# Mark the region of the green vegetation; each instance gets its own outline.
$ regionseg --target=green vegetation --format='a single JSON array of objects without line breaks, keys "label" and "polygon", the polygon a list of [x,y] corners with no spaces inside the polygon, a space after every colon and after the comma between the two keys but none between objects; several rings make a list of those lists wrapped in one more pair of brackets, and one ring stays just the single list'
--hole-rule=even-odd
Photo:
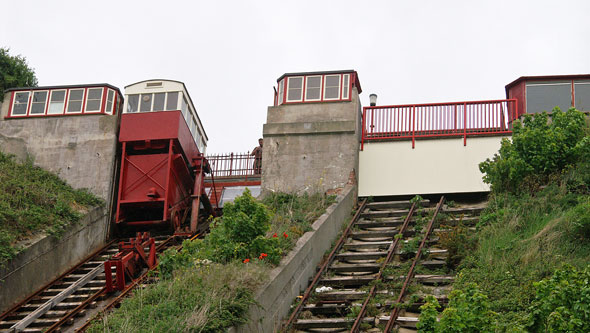
[{"label": "green vegetation", "polygon": [[[470,290],[477,288],[477,298],[466,297],[467,307],[452,302],[443,312],[439,323],[435,324],[431,320],[437,305],[432,301],[425,305],[423,332],[439,332],[444,325],[444,319],[457,312],[454,324],[471,332],[525,332],[583,332],[589,330],[590,315],[589,294],[590,268],[587,263],[590,253],[590,136],[583,114],[573,109],[564,113],[555,109],[550,120],[546,114],[525,117],[523,125],[516,123],[512,142],[505,140],[497,156],[480,164],[480,170],[485,173],[484,179],[492,188],[487,209],[482,214],[475,235],[469,235],[460,230],[450,233],[446,241],[452,244],[464,242],[465,247],[451,246],[451,264],[458,265],[459,272],[454,293],[471,294]],[[486,324],[470,326],[473,321],[487,319]],[[472,309],[485,310],[485,313],[473,312]],[[448,326],[441,331],[452,331]]]},{"label": "green vegetation", "polygon": [[121,307],[92,326],[88,332],[223,332],[225,328],[241,324],[246,322],[249,306],[255,304],[253,296],[254,290],[259,287],[268,274],[269,267],[261,263],[245,265],[239,262],[233,262],[228,264],[205,264],[193,263],[193,267],[176,270],[172,278],[162,280],[143,289],[137,289],[132,297],[126,299],[122,302]]},{"label": "green vegetation", "polygon": [[281,193],[270,194],[260,202],[253,198],[247,189],[243,194],[224,206],[224,215],[212,222],[210,233],[203,239],[184,242],[181,250],[168,250],[160,257],[159,272],[160,281],[137,292],[132,298],[125,300],[121,307],[92,326],[91,332],[137,332],[172,331],[218,332],[232,326],[247,322],[248,307],[255,304],[254,293],[268,278],[268,273],[293,246],[298,238],[306,231],[310,230],[311,223],[324,212],[327,206],[334,202],[334,197],[321,194],[299,196]]},{"label": "green vegetation", "polygon": [[475,284],[468,284],[464,290],[453,290],[449,296],[449,305],[443,312],[439,322],[436,319],[438,314],[437,310],[440,306],[437,300],[432,296],[427,296],[425,304],[421,306],[420,322],[417,324],[418,332],[494,332],[496,328],[494,323],[497,315],[492,311],[486,295],[481,292]]},{"label": "green vegetation", "polygon": [[3,90],[16,87],[37,87],[38,82],[33,69],[29,67],[26,61],[26,58],[20,55],[12,56],[9,53],[10,49],[0,47],[0,102],[2,102],[4,97]]},{"label": "green vegetation", "polygon": [[14,256],[19,250],[16,245],[18,241],[29,237],[34,234],[44,232],[59,237],[67,227],[76,222],[82,217],[89,207],[103,204],[103,202],[85,190],[74,190],[57,176],[36,166],[30,160],[20,164],[12,156],[0,153],[0,264],[5,262]]}]

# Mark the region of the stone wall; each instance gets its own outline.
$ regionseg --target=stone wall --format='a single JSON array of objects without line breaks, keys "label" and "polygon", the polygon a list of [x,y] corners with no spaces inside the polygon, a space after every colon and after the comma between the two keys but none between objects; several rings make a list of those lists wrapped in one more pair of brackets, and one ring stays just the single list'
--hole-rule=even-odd
[{"label": "stone wall", "polygon": [[330,102],[290,104],[268,107],[267,121],[263,129],[264,146],[263,150],[262,183],[263,191],[302,192],[321,192],[344,187],[351,175],[357,173],[361,109],[357,89],[353,87],[352,100],[345,102]]},{"label": "stone wall", "polygon": [[106,244],[107,236],[108,215],[104,208],[94,208],[79,222],[71,227],[58,239],[54,237],[43,235],[31,240],[24,246],[28,247],[0,268],[0,314],[14,305],[23,300],[37,290],[73,267],[85,258]]},{"label": "stone wall", "polygon": [[325,213],[312,224],[313,231],[307,232],[298,240],[294,249],[282,260],[280,265],[271,271],[269,281],[261,287],[256,295],[256,300],[260,306],[251,306],[249,314],[249,323],[236,328],[232,328],[229,332],[277,332],[282,322],[289,314],[291,305],[297,296],[301,294],[307,287],[310,280],[316,272],[316,267],[321,261],[324,255],[331,247],[332,242],[336,239],[343,226],[350,221],[353,207],[356,202],[356,189],[354,185],[347,185],[337,197],[337,202],[330,206]]}]

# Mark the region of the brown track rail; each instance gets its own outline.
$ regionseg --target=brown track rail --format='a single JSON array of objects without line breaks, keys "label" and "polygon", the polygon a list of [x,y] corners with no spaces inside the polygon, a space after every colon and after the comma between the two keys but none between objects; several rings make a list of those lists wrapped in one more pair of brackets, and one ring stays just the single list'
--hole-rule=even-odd
[{"label": "brown track rail", "polygon": [[367,199],[363,199],[356,212],[347,227],[342,234],[337,243],[333,248],[326,260],[323,263],[312,281],[306,290],[301,300],[283,327],[282,331],[287,332],[298,316],[301,310],[311,295],[314,289],[324,272],[334,260],[335,256],[342,247],[349,235],[352,227],[359,218],[367,202]]},{"label": "brown track rail", "polygon": [[2,321],[11,314],[16,311],[21,307],[29,302],[40,294],[54,285],[68,275],[72,273],[78,269],[87,262],[102,252],[107,251],[109,247],[116,243],[116,240],[112,240],[105,245],[101,248],[97,250],[85,258],[77,265],[72,268],[56,278],[39,289],[28,297],[0,315],[0,321]]},{"label": "brown track rail", "polygon": [[[382,280],[384,270],[394,257],[395,251],[401,238],[404,234],[415,211],[416,203],[412,203],[412,204],[409,212],[405,219],[403,224],[398,234],[400,237],[395,237],[393,243],[390,245],[386,259],[383,263],[375,279],[375,280],[380,281]],[[367,307],[370,301],[374,296],[377,288],[375,284],[371,288],[368,295],[365,299],[353,325],[350,331],[355,333],[359,331],[361,324],[366,312]]]},{"label": "brown track rail", "polygon": [[[421,257],[422,251],[425,244],[429,237],[438,214],[440,211],[444,202],[444,196],[441,196],[440,200],[436,207],[436,209],[432,218],[427,227],[425,234],[417,251],[409,271],[406,275],[404,283],[397,299],[396,304],[400,304],[403,300],[404,295],[408,287],[410,282],[414,275],[414,270],[416,265]],[[386,326],[383,332],[387,333],[391,332],[399,315],[400,307],[396,305],[392,311]]]}]

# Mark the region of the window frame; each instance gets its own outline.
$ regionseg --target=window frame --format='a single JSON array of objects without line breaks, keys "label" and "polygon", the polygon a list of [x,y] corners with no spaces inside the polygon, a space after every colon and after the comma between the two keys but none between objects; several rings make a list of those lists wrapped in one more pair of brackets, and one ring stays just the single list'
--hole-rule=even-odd
[{"label": "window frame", "polygon": [[[291,77],[288,77],[287,80],[286,99],[286,103],[301,102],[303,102],[303,99],[305,91],[305,76],[295,76]],[[290,100],[289,97],[289,91],[291,88],[291,79],[295,79],[300,77],[301,81],[301,87],[298,89],[301,89],[300,99],[294,100]]]},{"label": "window frame", "polygon": [[[104,92],[104,88],[102,87],[89,87],[91,88],[86,88],[86,97],[84,100],[84,113],[88,113],[93,114],[100,113],[102,112],[102,108]],[[100,90],[100,95],[98,99],[99,103],[98,110],[93,111],[89,111],[87,110],[88,106],[89,98],[88,100],[89,91],[94,89],[96,90]],[[92,99],[95,100],[97,99]]]},{"label": "window frame", "polygon": [[[36,117],[37,116],[42,116],[46,115],[47,109],[48,104],[47,104],[50,93],[50,90],[32,90],[30,96],[27,115],[28,116]],[[33,105],[34,104],[40,104],[40,102],[33,102],[33,98],[36,93],[43,93],[41,92],[46,92],[45,101],[43,102],[44,106],[43,111],[42,113],[32,113]]]},{"label": "window frame", "polygon": [[[14,91],[12,97],[13,100],[11,104],[10,115],[12,117],[27,117],[28,115],[29,110],[29,106],[32,96],[32,91]],[[19,94],[24,94],[22,93],[27,93],[27,100],[26,105],[25,112],[24,114],[14,114],[14,107],[17,103],[17,100],[16,95]],[[18,103],[20,106],[20,104],[24,104],[26,103]]]},{"label": "window frame", "polygon": [[[112,115],[113,113],[115,101],[115,92],[113,89],[107,88],[107,90],[105,96],[105,104],[104,113]],[[109,94],[110,94],[112,93],[111,107],[110,110],[108,109],[109,99]]]},{"label": "window frame", "polygon": [[284,79],[280,81],[278,87],[278,97],[277,105],[280,105],[284,103],[285,101],[285,79]]},{"label": "window frame", "polygon": [[[66,109],[68,96],[68,89],[57,89],[53,90],[50,90],[50,94],[48,98],[48,104],[47,106],[45,115],[50,116],[63,115]],[[51,100],[55,92],[59,92],[63,90],[64,94],[63,101],[60,103],[62,104],[61,111],[60,113],[50,113],[51,105],[52,104]]]},{"label": "window frame", "polygon": [[[305,92],[304,101],[322,101],[323,97],[324,75],[311,75],[309,76],[305,76]],[[308,81],[311,78],[317,78],[319,77],[320,78],[320,82],[319,87],[317,87],[319,90],[319,97],[316,99],[312,99],[307,97],[309,88]]]},{"label": "window frame", "polygon": [[[138,113],[152,112],[153,110],[154,94],[150,92],[146,93],[140,93],[139,96]],[[146,95],[148,95],[150,96],[149,109],[144,111],[141,109],[143,97]]]},{"label": "window frame", "polygon": [[[341,93],[340,95],[342,100],[350,100],[350,90],[349,92],[350,86],[350,74],[342,74],[341,81]],[[344,85],[344,79],[347,78],[347,83],[348,84]],[[345,91],[346,93],[346,97],[344,97]]]},{"label": "window frame", "polygon": [[[67,104],[64,115],[65,114],[83,114],[84,110],[86,93],[87,88],[73,88],[68,90]],[[70,112],[69,110],[69,106],[72,100],[71,98],[72,94],[71,95],[72,91],[76,91],[77,90],[82,90],[83,92],[81,102],[81,107],[80,111]],[[77,101],[79,100],[74,100]]]},{"label": "window frame", "polygon": [[[342,82],[342,75],[340,74],[327,74],[329,75],[325,75],[325,78],[322,93],[322,100],[325,101],[335,101],[342,100],[341,96]],[[327,98],[326,95],[326,89],[328,88],[326,84],[328,76],[329,77],[337,77],[338,79],[338,93],[337,97],[333,98]],[[331,88],[332,88],[336,86],[331,86]]]},{"label": "window frame", "polygon": [[[181,95],[181,91],[167,91],[166,93],[165,110],[162,111],[172,111],[179,110],[178,106],[179,98]],[[168,108],[169,98],[169,94],[173,94],[175,93],[176,95],[176,100],[175,107],[170,109]]]}]

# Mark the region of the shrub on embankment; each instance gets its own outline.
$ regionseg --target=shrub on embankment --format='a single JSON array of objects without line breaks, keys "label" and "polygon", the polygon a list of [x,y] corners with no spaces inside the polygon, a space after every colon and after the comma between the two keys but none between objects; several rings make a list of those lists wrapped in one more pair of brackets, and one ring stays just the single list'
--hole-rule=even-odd
[{"label": "shrub on embankment", "polygon": [[232,203],[224,205],[224,216],[212,222],[210,233],[203,239],[184,241],[181,251],[169,250],[160,258],[159,273],[160,281],[136,292],[131,298],[124,300],[120,308],[107,315],[91,327],[91,332],[117,332],[178,331],[217,332],[246,322],[249,306],[255,304],[254,296],[256,291],[268,278],[268,273],[293,246],[300,236],[311,229],[311,225],[334,200],[333,196],[318,194],[300,196],[281,193],[270,194],[261,201],[255,200],[247,190]]},{"label": "shrub on embankment", "polygon": [[[467,300],[467,307],[451,304],[441,317],[454,319],[451,326],[442,321],[436,325],[424,318],[431,325],[422,332],[447,332],[449,327],[465,327],[482,318],[475,310],[480,311],[483,303],[493,314],[493,320],[470,331],[479,332],[585,332],[590,318],[590,282],[588,266],[590,255],[590,139],[583,114],[572,109],[565,113],[555,110],[550,123],[546,115],[537,115],[534,119],[526,118],[523,125],[516,125],[512,141],[504,141],[498,155],[480,165],[485,181],[491,184],[492,188],[487,209],[482,214],[471,244],[465,245],[474,251],[463,253],[464,258],[457,268],[459,272],[454,288],[465,293],[475,285],[479,293],[477,299]],[[459,311],[461,316],[450,315],[463,308],[470,311]],[[435,306],[432,301],[425,309]]]},{"label": "shrub on embankment", "polygon": [[12,258],[20,249],[16,246],[17,242],[36,234],[45,232],[58,237],[73,223],[77,222],[91,206],[102,205],[103,201],[85,190],[75,190],[54,174],[35,166],[30,160],[22,163],[18,162],[11,156],[0,152],[0,265]]}]

